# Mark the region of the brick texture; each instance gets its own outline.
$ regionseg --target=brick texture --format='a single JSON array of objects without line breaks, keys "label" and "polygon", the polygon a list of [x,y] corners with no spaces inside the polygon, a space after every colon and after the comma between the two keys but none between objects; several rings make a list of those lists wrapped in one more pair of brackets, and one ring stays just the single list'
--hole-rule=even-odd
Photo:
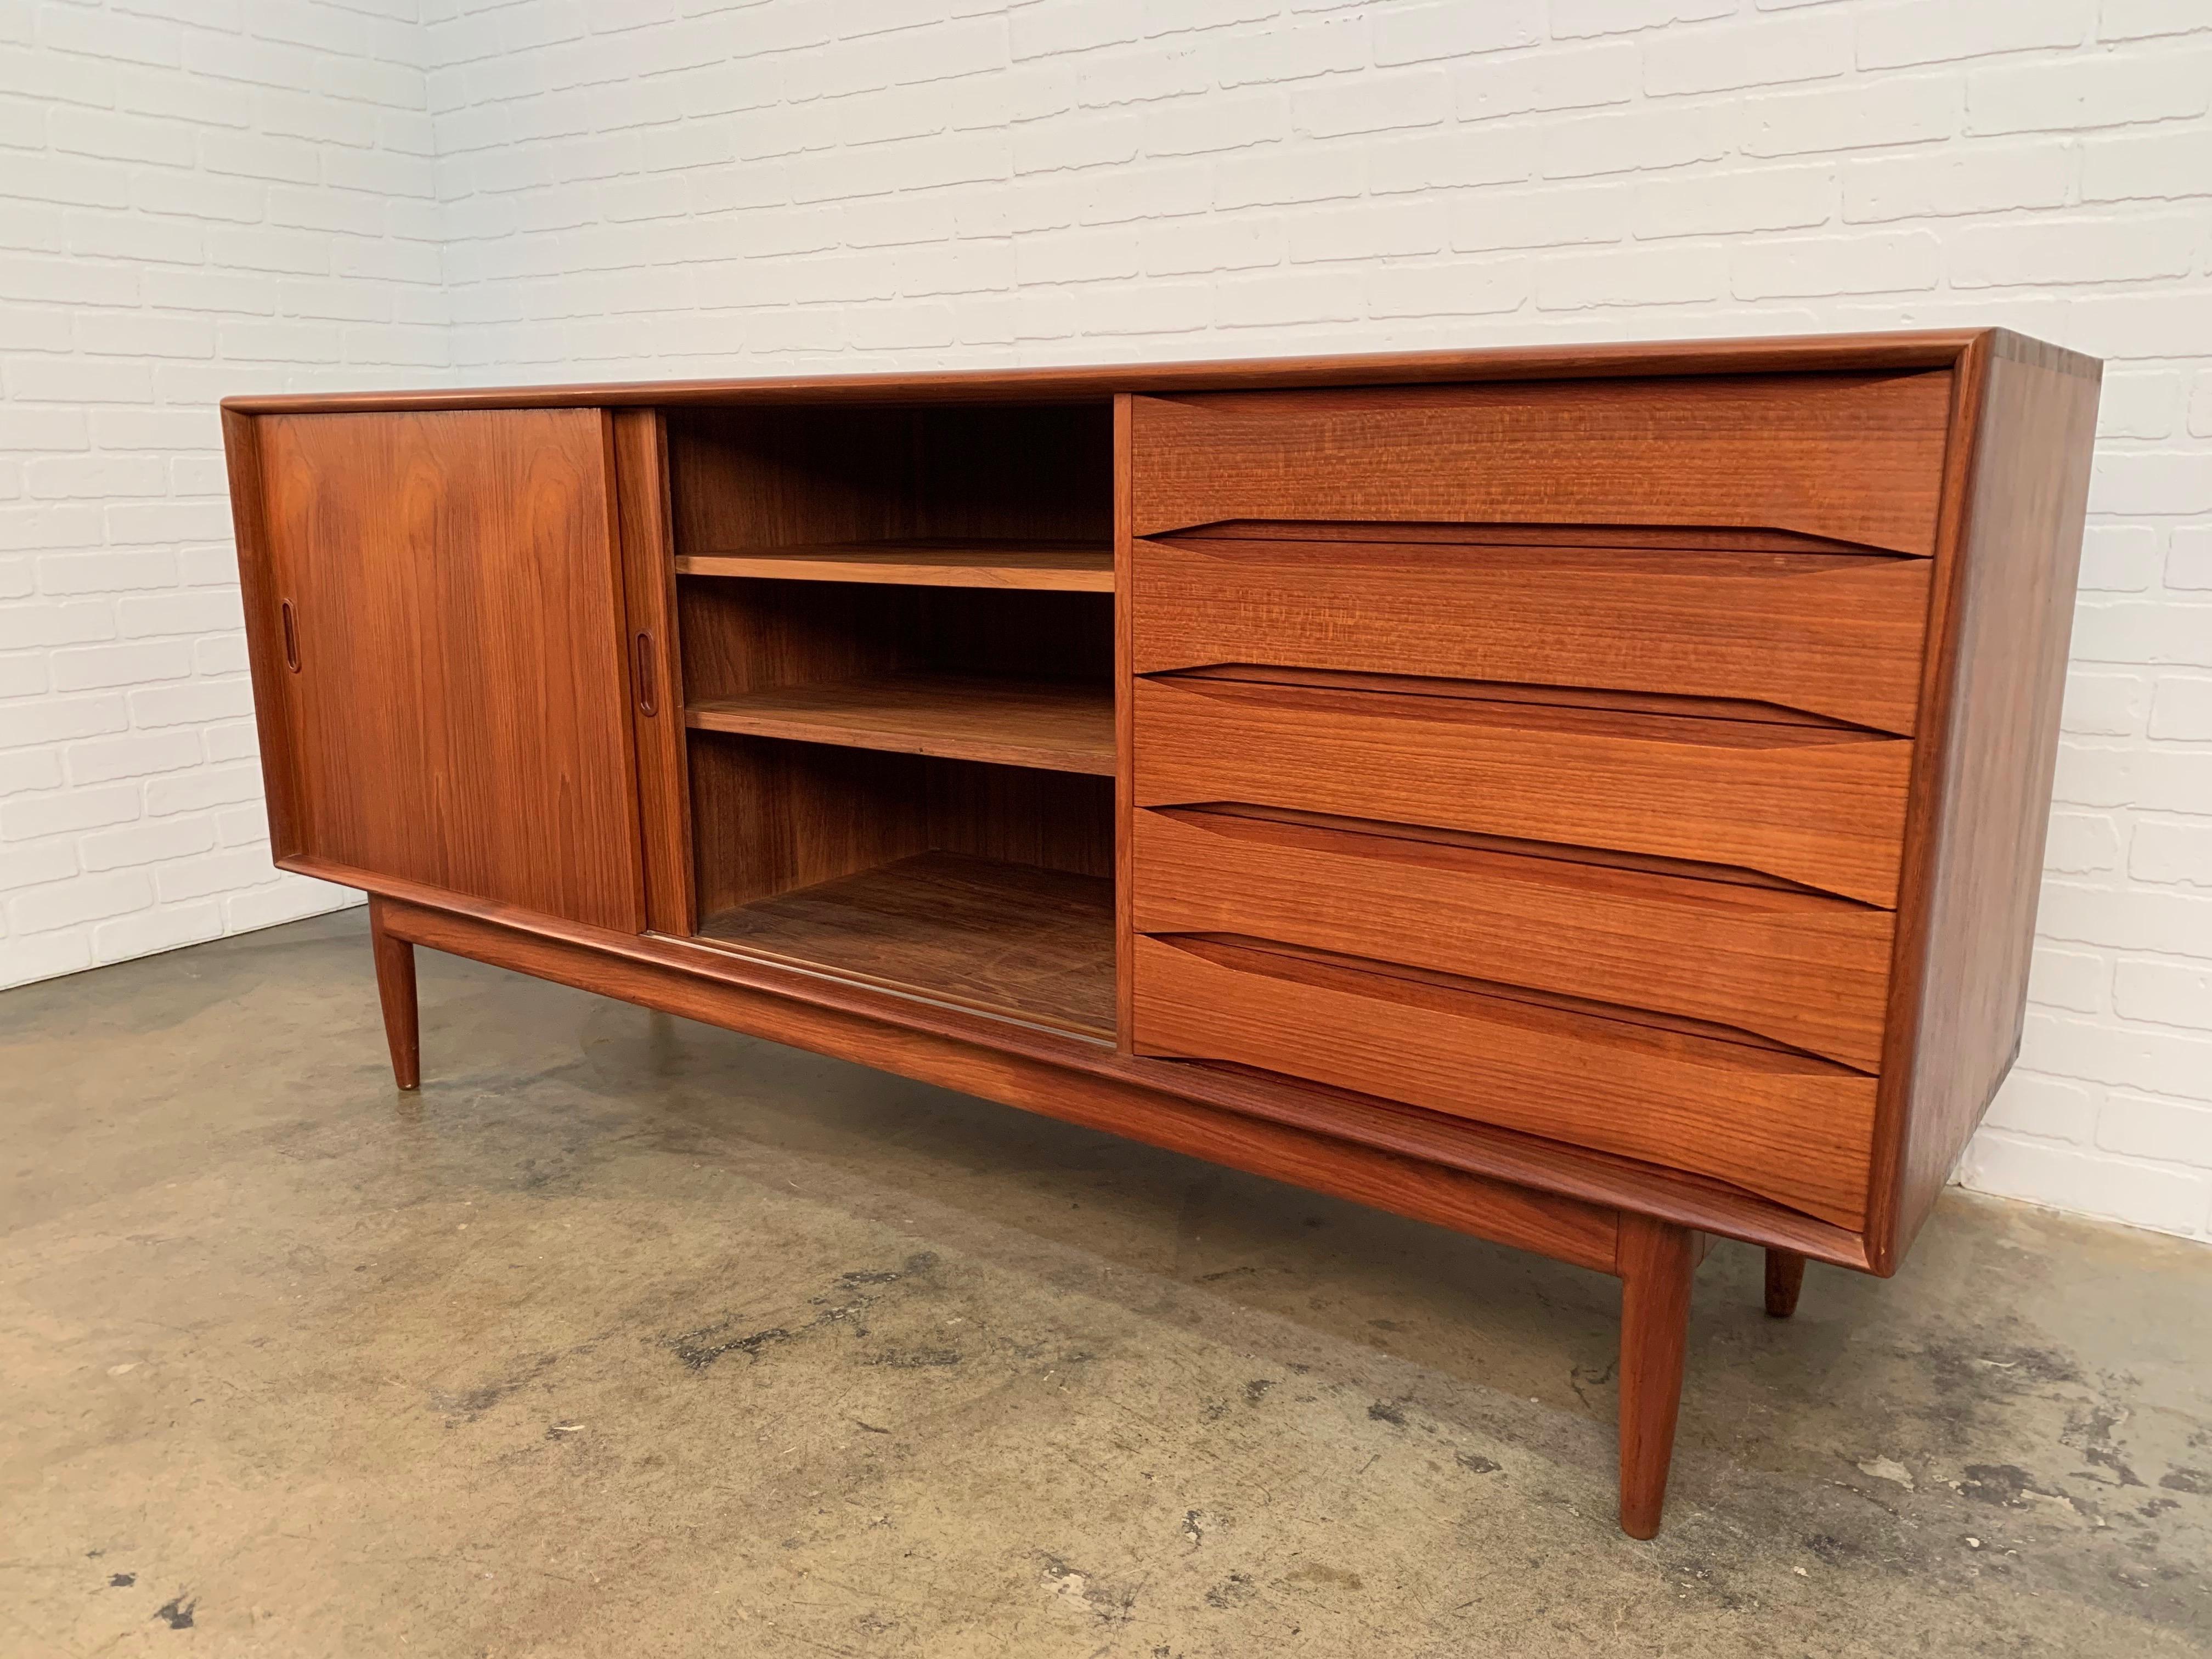
[{"label": "brick texture", "polygon": [[0,10],[0,980],[27,980],[320,908],[342,896],[270,875],[261,835],[211,405],[220,393],[269,387],[877,369],[2004,323],[2111,359],[2028,1033],[2021,1065],[1960,1170],[1973,1186],[2212,1240],[2212,9],[2140,0],[2019,0],[2002,5],[1757,0],[1257,0],[875,3],[561,0],[264,0],[202,7],[18,2]]},{"label": "brick texture", "polygon": [[410,5],[19,3],[0,5],[0,986],[60,974],[357,902],[350,891],[278,873],[270,864],[259,789],[215,402],[229,392],[407,380],[447,372],[449,341],[423,22]]}]

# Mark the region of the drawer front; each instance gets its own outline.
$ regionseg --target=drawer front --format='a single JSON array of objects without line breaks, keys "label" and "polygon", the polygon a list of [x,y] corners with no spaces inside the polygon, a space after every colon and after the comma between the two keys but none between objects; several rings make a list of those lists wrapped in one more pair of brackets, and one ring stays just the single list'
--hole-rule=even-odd
[{"label": "drawer front", "polygon": [[1141,674],[1222,665],[1253,664],[1683,695],[1771,703],[1909,735],[1914,726],[1932,565],[1928,560],[1800,552],[1733,552],[1432,542],[1308,541],[1257,536],[1210,536],[1136,542],[1132,571],[1133,671]]},{"label": "drawer front", "polygon": [[1920,556],[1932,554],[1950,394],[1948,371],[1881,375],[1823,374],[1571,381],[1395,388],[1236,392],[1134,398],[1131,431],[1132,529],[1139,536],[1236,520],[1705,526],[1779,530]]},{"label": "drawer front", "polygon": [[1815,895],[1229,813],[1168,809],[1139,811],[1133,819],[1133,927],[1139,933],[1237,934],[1610,1004],[1620,1018],[1644,1010],[1737,1028],[1871,1073],[1879,1066],[1893,922],[1890,912]]},{"label": "drawer front", "polygon": [[1744,867],[1877,906],[1895,907],[1911,744],[1832,728],[1652,715],[1212,679],[1150,679],[1134,685],[1134,803],[1139,806],[1239,803]]},{"label": "drawer front", "polygon": [[1811,1059],[1218,943],[1139,938],[1135,941],[1133,1036],[1139,1054],[1228,1061],[1540,1134],[1723,1180],[1848,1228],[1863,1225],[1875,1089],[1873,1079]]}]

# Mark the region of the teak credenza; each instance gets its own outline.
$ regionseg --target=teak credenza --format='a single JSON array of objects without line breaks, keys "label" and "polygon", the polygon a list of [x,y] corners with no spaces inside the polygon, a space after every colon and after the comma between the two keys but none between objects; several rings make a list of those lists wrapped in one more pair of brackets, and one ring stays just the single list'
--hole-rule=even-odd
[{"label": "teak credenza", "polygon": [[1892,1273],[2018,1048],[2099,387],[2097,362],[2000,330],[1182,365],[231,399],[223,416],[274,849],[283,867],[368,890],[382,1007],[400,1087],[418,1082],[413,945],[449,951],[1053,1115],[1620,1276],[1620,1523],[1639,1538],[1658,1528],[1680,1389],[1690,1283],[1709,1232],[1765,1247],[1769,1312],[1791,1312],[1806,1258]]}]

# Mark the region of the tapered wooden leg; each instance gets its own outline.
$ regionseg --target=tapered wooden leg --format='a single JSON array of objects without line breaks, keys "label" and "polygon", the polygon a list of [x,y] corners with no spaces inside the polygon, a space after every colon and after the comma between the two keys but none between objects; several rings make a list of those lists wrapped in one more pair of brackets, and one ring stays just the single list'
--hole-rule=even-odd
[{"label": "tapered wooden leg", "polygon": [[373,948],[379,992],[396,1084],[403,1091],[419,1087],[419,1030],[416,983],[412,943],[390,934],[385,925],[385,904],[381,899],[372,896],[369,901]]},{"label": "tapered wooden leg", "polygon": [[1620,1511],[1621,1528],[1635,1539],[1650,1539],[1658,1530],[1666,1493],[1682,1383],[1692,1278],[1698,1256],[1697,1235],[1689,1229],[1625,1213],[1621,1218],[1617,1260],[1624,1286],[1620,1368]]},{"label": "tapered wooden leg", "polygon": [[1765,1252],[1765,1309],[1769,1316],[1789,1319],[1794,1313],[1799,1300],[1806,1265],[1805,1257],[1796,1253],[1769,1248]]}]

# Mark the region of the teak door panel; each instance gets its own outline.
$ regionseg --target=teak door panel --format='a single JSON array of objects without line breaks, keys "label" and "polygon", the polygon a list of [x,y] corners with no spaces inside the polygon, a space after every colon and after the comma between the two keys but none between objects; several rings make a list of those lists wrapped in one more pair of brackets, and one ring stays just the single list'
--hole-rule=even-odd
[{"label": "teak door panel", "polygon": [[289,627],[295,668],[281,676],[296,789],[295,844],[307,858],[615,930],[642,927],[642,881],[606,416],[596,410],[266,416],[258,432],[268,538],[281,617],[256,623]]},{"label": "teak door panel", "polygon": [[1937,372],[1900,374],[1740,375],[1665,380],[1567,380],[1449,386],[1214,392],[1133,399],[1131,453],[1133,535],[1240,520],[1724,526],[1782,530],[1919,556],[1933,553],[1952,376]]},{"label": "teak door panel", "polygon": [[1146,809],[1133,814],[1132,927],[1139,933],[1244,935],[1736,1028],[1872,1073],[1879,1066],[1893,927],[1892,913],[1819,895],[1218,811]]},{"label": "teak door panel", "polygon": [[1751,552],[1197,536],[1135,542],[1132,556],[1133,672],[1141,674],[1228,664],[1253,664],[1692,696],[1771,703],[1908,735],[1914,732],[1932,564],[1928,560],[1800,552]]},{"label": "teak door panel", "polygon": [[1215,942],[1142,937],[1134,941],[1134,1037],[1139,1054],[1230,1062],[1370,1094],[1715,1177],[1847,1227],[1863,1218],[1875,1080],[1815,1060]]},{"label": "teak door panel", "polygon": [[1643,714],[1226,680],[1139,679],[1134,689],[1134,804],[1138,806],[1243,803],[1747,868],[1878,906],[1895,905],[1911,744],[1835,728]]}]

